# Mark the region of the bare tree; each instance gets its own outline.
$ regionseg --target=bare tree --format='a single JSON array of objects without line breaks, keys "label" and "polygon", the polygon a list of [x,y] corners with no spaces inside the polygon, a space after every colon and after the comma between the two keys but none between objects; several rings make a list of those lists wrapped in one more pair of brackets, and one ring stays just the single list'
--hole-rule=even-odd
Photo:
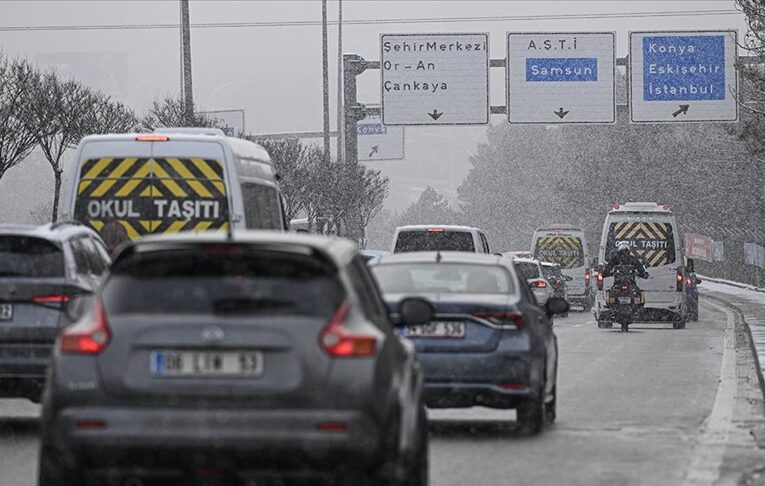
[{"label": "bare tree", "polygon": [[39,75],[30,64],[23,60],[16,60],[10,61],[0,53],[0,179],[7,170],[23,161],[34,148],[37,142],[36,135],[39,128],[26,118],[26,108],[30,101],[32,86]]},{"label": "bare tree", "polygon": [[134,112],[129,108],[120,102],[113,100],[109,97],[99,93],[95,97],[88,115],[85,120],[85,128],[89,134],[124,133],[137,131],[140,127],[140,123]]},{"label": "bare tree", "polygon": [[55,73],[50,72],[40,75],[33,84],[31,101],[27,107],[27,118],[34,126],[39,127],[35,135],[37,143],[54,172],[54,194],[52,210],[52,222],[57,220],[63,170],[62,157],[67,150],[74,147],[87,132],[87,119],[92,110],[97,97],[87,88],[73,80],[60,81]]},{"label": "bare tree", "polygon": [[312,162],[319,159],[321,155],[316,147],[303,145],[298,139],[280,139],[276,140],[264,140],[258,142],[268,151],[278,175],[283,198],[285,214],[288,221],[294,219],[301,210],[305,210],[308,203],[305,195],[311,182],[311,174],[310,169]]},{"label": "bare tree", "polygon": [[198,112],[188,115],[183,99],[179,97],[168,96],[162,100],[154,100],[151,107],[148,112],[141,121],[141,128],[145,131],[151,131],[156,128],[171,127],[220,127],[221,123],[207,114]]}]

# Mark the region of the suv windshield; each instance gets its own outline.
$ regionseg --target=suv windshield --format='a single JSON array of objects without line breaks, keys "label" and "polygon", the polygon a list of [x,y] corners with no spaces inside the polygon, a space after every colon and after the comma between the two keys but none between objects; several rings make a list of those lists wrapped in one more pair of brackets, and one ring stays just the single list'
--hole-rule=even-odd
[{"label": "suv windshield", "polygon": [[393,294],[419,293],[480,294],[508,294],[516,292],[508,271],[499,266],[446,263],[417,263],[415,264],[391,264],[374,266],[372,270],[378,281],[384,293]]},{"label": "suv windshield", "polygon": [[49,241],[37,237],[19,236],[0,236],[0,277],[27,277],[31,278],[64,277],[64,261],[61,249]]},{"label": "suv windshield", "polygon": [[395,252],[432,251],[454,251],[475,252],[475,248],[472,233],[461,231],[448,231],[450,230],[436,231],[417,230],[415,231],[403,231],[399,233],[396,243]]},{"label": "suv windshield", "polygon": [[103,291],[104,304],[110,314],[146,313],[177,314],[226,314],[247,313],[270,314],[292,314],[325,317],[331,316],[343,299],[343,292],[334,267],[324,261],[308,255],[284,252],[229,248],[224,245],[208,249],[196,248],[138,254],[116,264]]}]

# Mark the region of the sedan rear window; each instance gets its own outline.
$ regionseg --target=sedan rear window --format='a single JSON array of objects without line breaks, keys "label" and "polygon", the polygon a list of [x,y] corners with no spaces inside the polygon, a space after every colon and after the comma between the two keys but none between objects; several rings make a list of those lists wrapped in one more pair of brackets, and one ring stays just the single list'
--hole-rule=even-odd
[{"label": "sedan rear window", "polygon": [[126,314],[131,313],[249,315],[300,315],[330,317],[341,303],[344,293],[337,276],[337,270],[328,262],[310,255],[278,251],[246,250],[232,252],[223,245],[208,250],[198,249],[186,249],[138,254],[115,265],[103,292],[104,305],[110,314]]},{"label": "sedan rear window", "polygon": [[508,294],[515,293],[515,287],[507,270],[499,266],[449,263],[409,263],[405,264],[385,264],[372,267],[372,271],[384,293],[391,294],[428,293],[469,294]]},{"label": "sedan rear window", "polygon": [[399,232],[395,248],[396,253],[404,252],[425,251],[452,251],[475,252],[475,247],[473,239],[473,235],[469,232],[459,231],[429,231],[420,230],[416,231],[409,231]]},{"label": "sedan rear window", "polygon": [[0,278],[7,277],[46,278],[64,276],[64,259],[61,249],[49,241],[40,238],[24,236],[0,236]]}]

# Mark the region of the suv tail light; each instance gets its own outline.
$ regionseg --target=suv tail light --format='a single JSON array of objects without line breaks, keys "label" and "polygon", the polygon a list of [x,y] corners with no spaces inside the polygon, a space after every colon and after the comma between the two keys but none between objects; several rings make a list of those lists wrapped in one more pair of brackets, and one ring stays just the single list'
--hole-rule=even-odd
[{"label": "suv tail light", "polygon": [[586,270],[584,276],[585,284],[588,285],[590,284],[591,279],[591,275],[589,270]]},{"label": "suv tail light", "polygon": [[523,314],[517,311],[479,311],[471,313],[471,315],[478,318],[487,320],[496,325],[503,326],[513,326],[520,330],[525,327],[525,320]]},{"label": "suv tail light", "polygon": [[46,307],[57,308],[61,308],[72,298],[68,295],[62,294],[57,294],[55,295],[46,295],[36,296],[32,298],[32,302]]},{"label": "suv tail light", "polygon": [[377,338],[373,336],[358,334],[344,326],[350,307],[347,301],[341,304],[322,332],[320,338],[320,343],[324,351],[329,355],[333,357],[363,357],[375,355],[377,344]]},{"label": "suv tail light", "polygon": [[681,268],[678,268],[676,278],[676,291],[680,292],[683,291],[684,276]]},{"label": "suv tail light", "polygon": [[531,283],[531,287],[534,288],[547,288],[547,282],[544,280],[536,280],[532,282]]},{"label": "suv tail light", "polygon": [[93,311],[89,318],[63,330],[60,339],[60,352],[68,354],[98,354],[106,348],[110,338],[110,333],[104,309],[101,301],[97,299],[94,303]]}]

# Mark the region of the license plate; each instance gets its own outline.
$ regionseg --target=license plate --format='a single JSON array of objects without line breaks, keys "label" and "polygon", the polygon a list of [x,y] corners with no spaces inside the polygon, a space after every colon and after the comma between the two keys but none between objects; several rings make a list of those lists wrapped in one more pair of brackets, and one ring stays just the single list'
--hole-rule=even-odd
[{"label": "license plate", "polygon": [[619,297],[619,299],[618,299],[620,304],[631,304],[632,302],[632,298],[630,297]]},{"label": "license plate", "polygon": [[215,351],[170,351],[164,350],[151,352],[150,367],[151,373],[156,376],[235,376],[256,377],[263,374],[263,352]]},{"label": "license plate", "polygon": [[465,323],[456,321],[433,321],[428,323],[414,326],[407,326],[404,330],[404,337],[433,338],[451,338],[460,339],[464,338],[466,333],[465,328]]},{"label": "license plate", "polygon": [[12,304],[0,304],[0,320],[11,320],[13,317],[13,308]]}]

